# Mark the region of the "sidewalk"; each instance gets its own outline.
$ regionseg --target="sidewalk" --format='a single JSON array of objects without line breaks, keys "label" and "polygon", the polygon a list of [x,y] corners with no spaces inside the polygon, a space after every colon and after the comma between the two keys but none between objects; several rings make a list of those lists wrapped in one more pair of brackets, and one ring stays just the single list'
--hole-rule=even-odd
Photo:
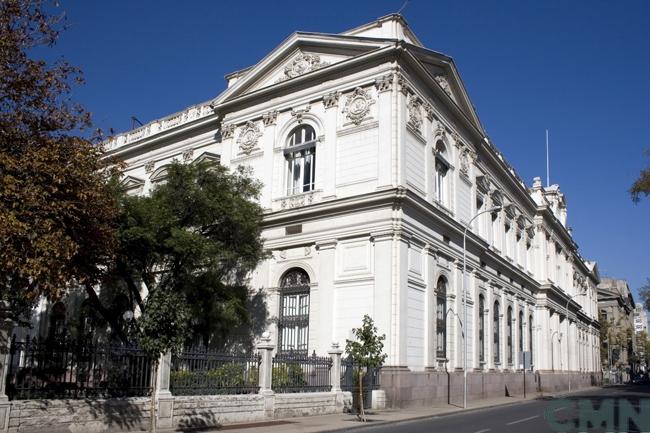
[{"label": "sidewalk", "polygon": [[[346,413],[327,415],[290,418],[242,424],[231,424],[211,429],[201,429],[200,432],[214,432],[225,431],[232,433],[318,433],[357,429],[366,427],[447,415],[467,411],[474,411],[498,406],[515,405],[535,400],[541,397],[534,393],[525,399],[520,397],[508,397],[470,402],[466,411],[461,407],[450,405],[442,407],[430,407],[407,409],[389,409],[378,411],[369,411],[367,417],[369,422],[365,423],[359,422],[356,416]],[[567,391],[554,394],[545,394],[544,398],[570,395]],[[592,387],[573,391],[570,394],[596,389]],[[170,433],[177,430],[158,430]]]}]

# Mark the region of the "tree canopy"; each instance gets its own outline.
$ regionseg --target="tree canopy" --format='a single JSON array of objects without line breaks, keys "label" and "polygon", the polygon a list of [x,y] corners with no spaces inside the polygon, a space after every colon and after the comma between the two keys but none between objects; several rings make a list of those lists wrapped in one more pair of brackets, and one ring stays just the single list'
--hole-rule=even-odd
[{"label": "tree canopy", "polygon": [[[120,214],[115,261],[107,273],[102,290],[112,289],[117,293],[124,293],[140,311],[137,320],[140,342],[146,345],[159,344],[158,338],[165,338],[168,346],[176,345],[191,334],[200,336],[204,345],[226,340],[231,330],[250,321],[247,303],[249,296],[248,277],[265,255],[261,236],[262,210],[257,201],[261,187],[244,169],[232,172],[222,166],[209,163],[185,164],[175,162],[168,166],[166,180],[155,188],[149,196],[136,196],[122,195],[120,202]],[[86,285],[87,290],[98,310],[108,310],[92,286]],[[119,325],[121,312],[113,311],[112,323]]]},{"label": "tree canopy", "polygon": [[[650,166],[641,171],[639,177],[633,184],[630,190],[631,195],[634,202],[640,201],[642,195],[646,196],[650,195]],[[650,150],[646,153],[650,156]]]},{"label": "tree canopy", "polygon": [[3,319],[21,320],[40,295],[56,300],[72,284],[96,283],[104,266],[110,261],[115,243],[114,231],[118,208],[106,181],[111,174],[102,158],[102,149],[78,135],[90,126],[88,113],[69,98],[72,85],[82,83],[80,71],[63,60],[50,64],[43,60],[30,58],[38,46],[52,47],[59,34],[62,21],[45,13],[42,1],[4,0],[0,3],[0,297]]}]

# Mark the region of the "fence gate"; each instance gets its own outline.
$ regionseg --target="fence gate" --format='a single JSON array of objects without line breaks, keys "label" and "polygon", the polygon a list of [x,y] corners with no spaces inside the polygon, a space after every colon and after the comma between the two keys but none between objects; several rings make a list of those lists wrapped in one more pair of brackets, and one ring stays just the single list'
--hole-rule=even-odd
[{"label": "fence gate", "polygon": [[[356,411],[358,407],[358,397],[359,391],[356,367],[348,357],[341,360],[341,390],[352,392],[353,402],[352,410]],[[380,368],[374,368],[362,367],[363,373],[363,405],[364,409],[372,407],[372,391],[380,388]]]}]

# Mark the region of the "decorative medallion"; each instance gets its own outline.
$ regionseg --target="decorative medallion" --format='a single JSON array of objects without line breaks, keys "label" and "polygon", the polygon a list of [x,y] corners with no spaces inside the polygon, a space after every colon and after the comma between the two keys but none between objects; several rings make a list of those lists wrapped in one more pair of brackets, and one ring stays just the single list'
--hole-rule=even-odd
[{"label": "decorative medallion", "polygon": [[375,80],[375,86],[380,93],[391,89],[394,77],[394,74],[389,74],[381,77]]},{"label": "decorative medallion", "polygon": [[324,106],[326,109],[331,108],[338,106],[338,102],[341,95],[341,92],[335,91],[337,92],[331,92],[323,96],[323,102]]},{"label": "decorative medallion", "polygon": [[223,123],[221,132],[222,134],[222,139],[229,139],[233,137],[234,136],[235,126],[232,124],[224,124]]},{"label": "decorative medallion", "polygon": [[150,160],[146,162],[145,161],[144,168],[146,173],[152,173],[155,167],[155,162],[154,160]]},{"label": "decorative medallion", "polygon": [[190,148],[191,149],[187,149],[182,152],[182,158],[184,162],[188,162],[192,160],[194,151]]},{"label": "decorative medallion", "polygon": [[444,74],[438,74],[433,77],[447,95],[452,99],[454,99],[453,93],[452,92],[448,81]]},{"label": "decorative medallion", "polygon": [[237,144],[238,144],[241,152],[248,155],[256,147],[259,138],[262,134],[256,124],[252,121],[248,121],[243,128],[237,140]]},{"label": "decorative medallion", "polygon": [[265,127],[272,126],[270,125],[275,125],[277,121],[277,117],[279,113],[276,109],[263,115],[263,123]]},{"label": "decorative medallion", "polygon": [[423,122],[421,108],[422,103],[417,96],[410,96],[407,106],[408,108],[408,116],[409,116],[407,124],[412,128],[419,133],[421,133],[422,125]]},{"label": "decorative medallion", "polygon": [[301,52],[284,68],[284,76],[276,80],[279,82],[294,78],[304,74],[321,68],[328,65],[330,63],[321,61],[320,56],[315,54],[305,54]]},{"label": "decorative medallion", "polygon": [[367,91],[358,86],[347,99],[345,106],[341,112],[346,113],[346,118],[356,125],[359,125],[369,113],[371,105],[375,103],[375,102]]}]

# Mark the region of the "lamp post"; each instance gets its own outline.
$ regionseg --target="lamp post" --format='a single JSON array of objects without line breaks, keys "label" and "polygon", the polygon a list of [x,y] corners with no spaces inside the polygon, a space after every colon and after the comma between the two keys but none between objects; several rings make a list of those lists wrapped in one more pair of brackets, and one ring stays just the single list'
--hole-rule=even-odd
[{"label": "lamp post", "polygon": [[[482,214],[495,212],[501,210],[502,206],[496,206],[479,212],[473,216],[465,226],[463,236],[463,260],[462,283],[462,290],[463,294],[462,298],[463,314],[463,323],[467,324],[466,291],[465,276],[466,278],[466,257],[467,253],[466,248],[466,243],[467,233],[473,221]],[[463,397],[463,408],[467,409],[467,338],[464,336],[463,377],[464,394]]]},{"label": "lamp post", "polygon": [[[567,335],[568,339],[567,340],[570,345],[569,341],[570,335],[569,336],[570,327],[570,322],[568,312],[568,307],[571,300],[576,297],[584,295],[587,292],[583,291],[579,293],[571,296],[567,300],[565,311],[567,320]],[[568,387],[569,393],[571,390],[571,383],[570,360],[569,355],[570,353],[568,344],[567,349],[568,363],[567,362],[568,380]],[[580,305],[580,309],[582,308]]]}]

